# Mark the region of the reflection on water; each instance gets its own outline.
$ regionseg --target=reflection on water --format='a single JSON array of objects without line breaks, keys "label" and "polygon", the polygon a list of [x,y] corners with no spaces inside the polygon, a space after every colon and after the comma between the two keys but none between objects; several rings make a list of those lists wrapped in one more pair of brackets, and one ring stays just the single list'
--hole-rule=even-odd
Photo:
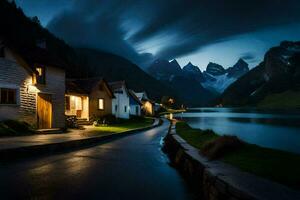
[{"label": "reflection on water", "polygon": [[182,119],[188,122],[188,124],[194,128],[207,129],[211,129],[220,134],[235,135],[245,141],[262,146],[272,148],[284,150],[300,154],[300,112],[296,110],[291,111],[283,110],[270,111],[270,110],[240,109],[218,108],[205,108],[201,109],[193,109],[185,113],[176,114],[176,118]]}]

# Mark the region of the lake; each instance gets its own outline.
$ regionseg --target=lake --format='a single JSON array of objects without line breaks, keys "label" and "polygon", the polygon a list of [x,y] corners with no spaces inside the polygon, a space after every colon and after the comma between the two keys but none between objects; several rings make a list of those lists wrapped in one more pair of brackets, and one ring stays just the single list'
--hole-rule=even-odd
[{"label": "lake", "polygon": [[292,152],[300,154],[300,110],[294,110],[289,111],[285,110],[278,110],[274,111],[266,110],[230,108],[197,108],[193,109],[189,109],[187,112],[174,115],[175,118],[185,120],[192,128],[207,129],[211,129],[221,135],[234,135],[249,143],[260,145],[260,146]]}]

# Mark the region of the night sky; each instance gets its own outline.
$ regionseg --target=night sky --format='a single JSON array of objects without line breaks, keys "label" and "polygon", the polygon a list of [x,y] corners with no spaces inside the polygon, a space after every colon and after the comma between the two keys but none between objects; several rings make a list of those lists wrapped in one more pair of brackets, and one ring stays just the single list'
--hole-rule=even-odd
[{"label": "night sky", "polygon": [[121,55],[142,66],[157,58],[162,58],[170,60],[176,58],[182,66],[190,61],[204,70],[209,61],[220,63],[226,68],[233,65],[239,58],[244,58],[253,67],[262,61],[264,53],[271,47],[277,45],[283,40],[300,40],[300,0],[294,0],[171,0],[68,0],[16,0],[17,4],[22,7],[28,16],[38,16],[42,24],[57,36],[62,38],[71,45],[79,47],[91,47],[115,53]]}]

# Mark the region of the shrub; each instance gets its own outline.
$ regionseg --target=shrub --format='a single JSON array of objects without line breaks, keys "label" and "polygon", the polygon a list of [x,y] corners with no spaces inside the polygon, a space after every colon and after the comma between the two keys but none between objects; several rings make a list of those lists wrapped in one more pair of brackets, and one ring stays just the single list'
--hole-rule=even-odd
[{"label": "shrub", "polygon": [[109,114],[104,116],[98,117],[94,117],[94,121],[93,125],[95,126],[106,125],[110,124],[114,124],[118,123],[119,120],[113,115]]},{"label": "shrub", "polygon": [[34,133],[33,129],[32,128],[28,123],[14,120],[6,120],[1,122],[0,123],[0,135],[3,136],[18,135],[22,135]]},{"label": "shrub", "polygon": [[228,153],[235,151],[241,148],[244,144],[240,139],[235,136],[222,136],[212,141],[210,141],[203,145],[202,154],[203,154],[211,160],[219,158],[223,156]]},{"label": "shrub", "polygon": [[69,128],[79,128],[78,124],[77,123],[77,117],[75,116],[66,116],[66,127]]}]

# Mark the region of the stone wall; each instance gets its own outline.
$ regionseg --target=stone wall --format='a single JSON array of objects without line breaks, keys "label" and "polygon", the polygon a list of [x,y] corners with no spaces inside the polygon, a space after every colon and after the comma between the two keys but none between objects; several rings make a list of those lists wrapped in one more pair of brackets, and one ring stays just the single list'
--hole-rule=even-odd
[{"label": "stone wall", "polygon": [[173,164],[182,174],[190,184],[195,191],[199,194],[199,199],[210,200],[246,200],[250,199],[273,200],[283,200],[300,199],[300,192],[291,189],[287,187],[239,170],[232,166],[219,161],[209,161],[204,157],[199,154],[199,150],[193,147],[176,134],[175,126],[171,127],[170,128],[169,132],[164,141],[165,141],[163,149],[168,155]]}]

